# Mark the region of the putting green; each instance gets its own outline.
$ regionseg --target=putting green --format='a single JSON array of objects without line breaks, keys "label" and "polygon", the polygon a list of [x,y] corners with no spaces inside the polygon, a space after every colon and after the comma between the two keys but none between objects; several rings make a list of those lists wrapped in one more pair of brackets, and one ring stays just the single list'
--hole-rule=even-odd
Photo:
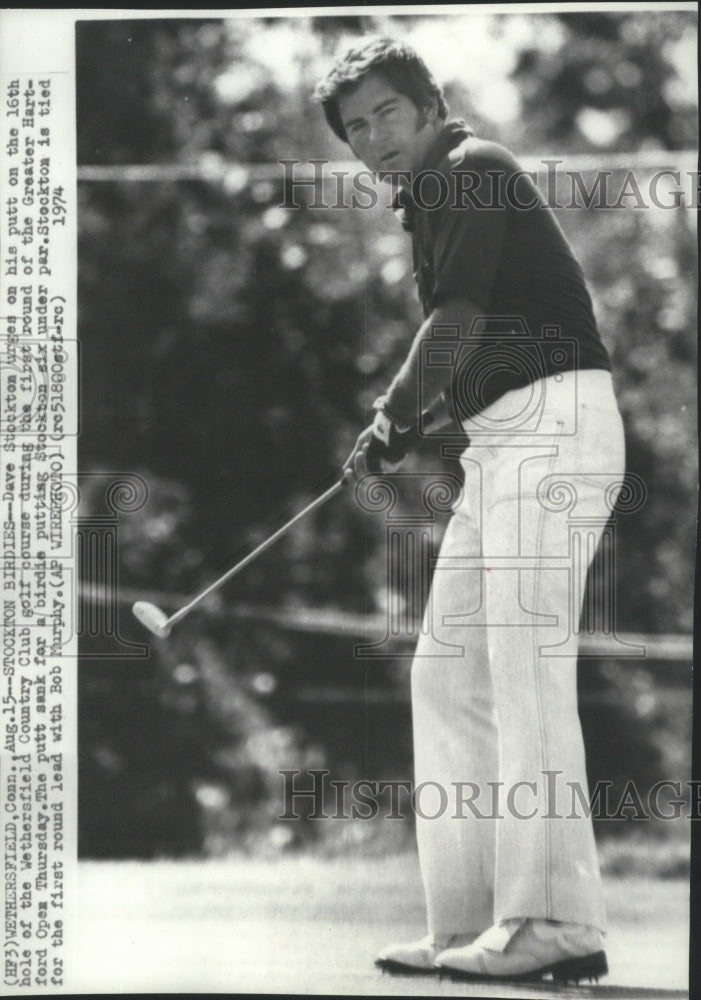
[{"label": "putting green", "polygon": [[634,878],[606,879],[610,927],[607,945],[610,974],[597,985],[563,988],[550,985],[519,986],[453,983],[431,977],[384,977],[372,964],[377,949],[390,942],[423,935],[423,903],[416,856],[410,853],[388,857],[320,859],[304,855],[267,860],[237,857],[209,862],[84,862],[79,866],[77,924],[72,979],[67,985],[76,992],[211,992],[500,997],[647,997],[657,999],[685,996],[688,969],[688,881]]}]

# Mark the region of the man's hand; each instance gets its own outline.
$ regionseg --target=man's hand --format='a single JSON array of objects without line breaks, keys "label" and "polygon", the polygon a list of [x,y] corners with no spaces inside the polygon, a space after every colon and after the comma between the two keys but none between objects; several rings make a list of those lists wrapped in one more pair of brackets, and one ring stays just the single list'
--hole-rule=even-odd
[{"label": "man's hand", "polygon": [[[359,436],[354,449],[345,464],[344,470],[351,473],[358,479],[368,474],[388,474],[397,471],[405,457],[419,443],[420,437],[417,427],[405,427],[397,424],[381,409],[381,401],[372,425],[365,429]],[[425,419],[431,416],[426,414]]]},{"label": "man's hand", "polygon": [[353,450],[344,464],[344,475],[346,478],[353,477],[358,480],[368,473],[365,457],[370,440],[373,434],[373,426],[371,425],[359,435]]},{"label": "man's hand", "polygon": [[381,407],[381,400],[380,406],[377,410],[372,427],[372,432],[365,455],[365,461],[368,471],[375,474],[391,473],[397,470],[411,448],[417,445],[419,438],[416,428],[398,425]]}]

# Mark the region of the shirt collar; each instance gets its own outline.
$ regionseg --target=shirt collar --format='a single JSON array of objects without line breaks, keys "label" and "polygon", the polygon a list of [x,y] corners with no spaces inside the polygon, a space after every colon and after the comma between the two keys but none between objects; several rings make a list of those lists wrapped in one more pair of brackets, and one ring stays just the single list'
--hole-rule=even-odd
[{"label": "shirt collar", "polygon": [[[475,134],[463,119],[455,119],[446,123],[437,136],[420,168],[416,173],[437,168],[447,154],[468,137]],[[403,227],[409,231],[413,228],[413,215],[416,205],[412,196],[411,189],[398,188],[392,202],[392,208],[397,215]]]},{"label": "shirt collar", "polygon": [[437,136],[424,161],[419,169],[424,170],[435,169],[449,152],[468,137],[475,134],[463,119],[453,119],[445,124]]}]

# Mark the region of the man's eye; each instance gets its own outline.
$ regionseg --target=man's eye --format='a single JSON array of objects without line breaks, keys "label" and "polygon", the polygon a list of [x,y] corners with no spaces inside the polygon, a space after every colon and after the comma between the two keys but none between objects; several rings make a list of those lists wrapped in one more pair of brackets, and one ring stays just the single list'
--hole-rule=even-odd
[{"label": "man's eye", "polygon": [[384,109],[382,112],[382,116],[386,118],[392,115],[396,112],[397,108],[396,107],[392,107],[390,108]]}]

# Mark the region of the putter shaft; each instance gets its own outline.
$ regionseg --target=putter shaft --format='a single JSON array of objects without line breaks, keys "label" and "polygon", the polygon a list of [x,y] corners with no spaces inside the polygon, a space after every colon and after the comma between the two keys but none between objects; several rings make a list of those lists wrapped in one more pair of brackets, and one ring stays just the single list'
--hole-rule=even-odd
[{"label": "putter shaft", "polygon": [[344,489],[349,480],[344,477],[317,498],[260,544],[239,562],[183,607],[173,614],[164,624],[164,628],[169,628],[187,615],[193,608],[249,564],[272,545],[301,519],[331,499]]}]

